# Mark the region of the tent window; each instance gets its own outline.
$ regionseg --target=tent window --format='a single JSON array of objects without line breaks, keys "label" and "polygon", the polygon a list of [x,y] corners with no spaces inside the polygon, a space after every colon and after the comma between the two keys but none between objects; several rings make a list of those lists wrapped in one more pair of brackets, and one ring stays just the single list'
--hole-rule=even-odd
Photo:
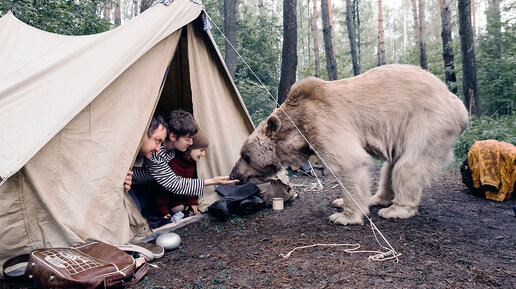
[{"label": "tent window", "polygon": [[156,109],[155,114],[164,116],[164,117],[168,116],[171,111],[175,109],[182,109],[193,114],[192,95],[190,83],[190,77],[188,55],[187,27],[184,27],[174,56],[169,66],[169,71]]}]

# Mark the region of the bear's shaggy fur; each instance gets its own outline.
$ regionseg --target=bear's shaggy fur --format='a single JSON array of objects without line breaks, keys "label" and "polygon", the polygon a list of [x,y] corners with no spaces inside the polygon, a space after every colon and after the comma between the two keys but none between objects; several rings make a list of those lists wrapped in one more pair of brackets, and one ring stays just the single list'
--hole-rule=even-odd
[{"label": "bear's shaggy fur", "polygon": [[[243,183],[253,178],[261,178],[272,175],[284,167],[304,163],[315,150],[322,160],[339,178],[348,192],[343,191],[343,197],[334,201],[332,205],[343,208],[342,212],[330,215],[330,222],[341,224],[362,224],[364,215],[369,213],[368,206],[372,204],[387,206],[379,211],[379,215],[385,218],[409,218],[417,213],[423,187],[428,186],[444,165],[453,157],[452,150],[457,139],[466,128],[468,121],[468,114],[466,108],[457,96],[449,92],[445,84],[432,74],[418,67],[407,65],[384,65],[352,78],[333,81],[326,81],[315,78],[309,78],[294,84],[285,102],[269,116],[267,120],[261,123],[243,144],[240,158],[234,166],[231,176]],[[371,156],[384,161],[376,194],[371,197],[369,168],[371,164]]]}]

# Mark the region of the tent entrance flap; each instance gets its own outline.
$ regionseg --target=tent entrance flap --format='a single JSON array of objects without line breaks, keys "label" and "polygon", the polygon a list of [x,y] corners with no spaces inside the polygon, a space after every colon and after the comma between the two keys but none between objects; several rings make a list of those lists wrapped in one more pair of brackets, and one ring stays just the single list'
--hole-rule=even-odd
[{"label": "tent entrance flap", "polygon": [[165,82],[160,97],[155,113],[155,115],[160,115],[166,118],[173,109],[181,109],[193,113],[192,98],[192,94],[190,82],[190,76],[188,54],[187,27],[183,27],[177,49],[169,66],[168,74],[165,77]]}]

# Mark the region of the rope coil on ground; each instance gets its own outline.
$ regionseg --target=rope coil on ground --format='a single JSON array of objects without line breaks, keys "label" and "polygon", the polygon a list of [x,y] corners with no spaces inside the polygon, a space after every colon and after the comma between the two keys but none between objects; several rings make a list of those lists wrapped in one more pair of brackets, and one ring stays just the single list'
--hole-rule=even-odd
[{"label": "rope coil on ground", "polygon": [[375,253],[375,255],[369,256],[369,260],[374,261],[385,261],[393,259],[397,259],[402,254],[392,250],[384,252],[378,251],[362,250],[358,250],[362,246],[359,244],[337,243],[332,244],[315,244],[297,247],[285,254],[281,254],[279,255],[285,259],[290,257],[293,252],[297,250],[302,249],[310,248],[319,246],[332,247],[342,246],[346,246],[353,247],[343,250],[347,253]]}]

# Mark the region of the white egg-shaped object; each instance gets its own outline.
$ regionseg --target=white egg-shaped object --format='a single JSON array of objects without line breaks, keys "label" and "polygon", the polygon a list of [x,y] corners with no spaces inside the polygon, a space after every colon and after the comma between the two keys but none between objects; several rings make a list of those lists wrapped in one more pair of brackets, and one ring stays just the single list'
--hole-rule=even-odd
[{"label": "white egg-shaped object", "polygon": [[169,250],[175,249],[180,245],[181,241],[181,239],[179,235],[175,233],[171,232],[170,233],[166,233],[161,235],[157,237],[156,242],[157,245],[161,245],[164,249]]}]

